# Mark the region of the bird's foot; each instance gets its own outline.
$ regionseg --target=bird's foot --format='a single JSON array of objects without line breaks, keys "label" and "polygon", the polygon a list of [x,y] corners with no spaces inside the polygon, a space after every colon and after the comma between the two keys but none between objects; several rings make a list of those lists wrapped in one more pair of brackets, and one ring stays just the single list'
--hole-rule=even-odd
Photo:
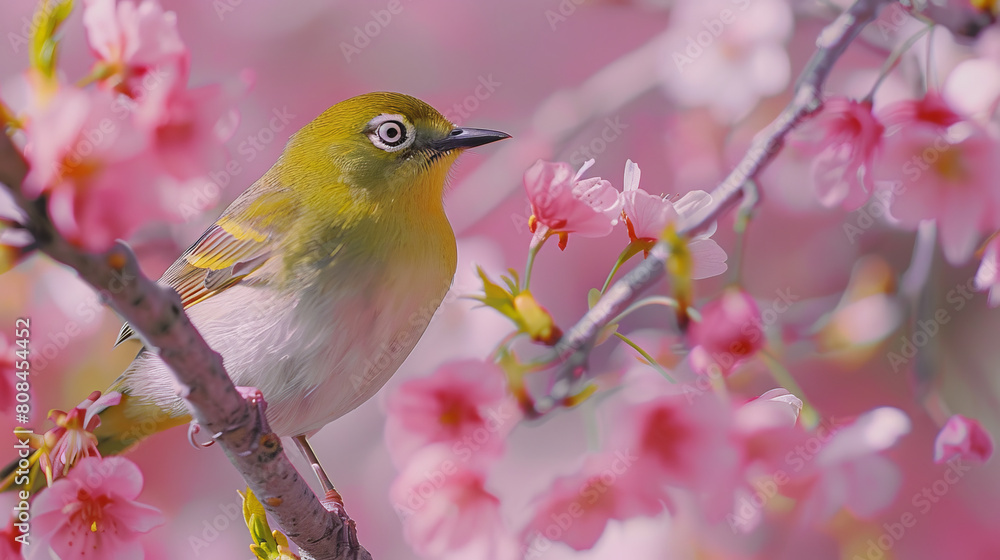
[{"label": "bird's foot", "polygon": [[257,405],[262,415],[265,412],[267,405],[262,392],[256,387],[252,387],[236,386],[235,388],[240,395],[252,405]]},{"label": "bird's foot", "polygon": [[[262,393],[257,387],[251,387],[235,386],[237,391],[249,404],[257,407],[261,420],[266,423],[265,413],[267,405]],[[201,431],[201,427],[196,420],[192,420],[189,425],[187,436],[190,444],[197,449],[202,449],[210,447],[215,443],[215,439],[204,442],[198,442],[195,436]]]},{"label": "bird's foot", "polygon": [[352,550],[358,549],[360,545],[357,533],[356,522],[347,514],[342,497],[337,490],[332,488],[326,492],[325,497],[320,499],[321,504],[329,511],[337,515],[341,520],[345,530],[348,543]]}]

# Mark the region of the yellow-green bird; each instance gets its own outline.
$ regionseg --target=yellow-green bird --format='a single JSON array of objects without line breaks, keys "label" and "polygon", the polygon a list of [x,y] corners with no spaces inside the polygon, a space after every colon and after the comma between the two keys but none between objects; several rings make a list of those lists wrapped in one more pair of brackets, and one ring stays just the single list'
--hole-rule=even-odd
[{"label": "yellow-green bird", "polygon": [[[158,280],[178,291],[190,318],[212,348],[220,353],[236,386],[256,387],[263,393],[269,425],[279,436],[294,436],[308,455],[305,439],[370,398],[385,384],[417,342],[452,282],[456,266],[456,240],[443,208],[442,195],[450,167],[463,150],[510,137],[501,131],[456,127],[428,104],[399,93],[370,93],[342,101],[293,134],[275,164],[225,210],[221,216]],[[191,420],[173,386],[172,375],[155,352],[142,351],[109,389],[123,393],[122,403],[104,411],[97,433],[101,454],[117,453],[150,434]],[[118,342],[133,336],[126,324]]]}]

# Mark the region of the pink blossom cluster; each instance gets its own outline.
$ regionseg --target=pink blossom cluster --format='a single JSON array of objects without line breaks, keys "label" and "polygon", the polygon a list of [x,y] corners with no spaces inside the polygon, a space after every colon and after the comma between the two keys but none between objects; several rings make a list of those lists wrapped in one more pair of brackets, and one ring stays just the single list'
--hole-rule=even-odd
[{"label": "pink blossom cluster", "polygon": [[822,204],[854,210],[866,205],[873,196],[888,200],[889,221],[900,228],[915,230],[925,220],[936,222],[944,257],[953,264],[965,264],[982,243],[984,236],[993,238],[985,250],[976,283],[978,289],[991,291],[990,306],[999,304],[992,292],[999,282],[996,272],[996,239],[991,237],[1000,227],[1000,192],[994,180],[1000,170],[1000,136],[974,115],[965,115],[934,91],[920,99],[897,101],[873,114],[871,102],[838,97],[829,99],[820,113],[799,132],[799,146],[812,157],[811,178],[813,187]]},{"label": "pink blossom cluster", "polygon": [[165,522],[165,518],[157,508],[135,501],[143,487],[143,476],[138,466],[125,457],[101,457],[94,431],[101,423],[99,414],[110,406],[118,405],[123,395],[114,392],[103,395],[97,391],[69,412],[53,411],[49,415],[56,425],[43,435],[15,434],[21,441],[37,449],[29,461],[39,463],[48,487],[40,491],[29,487],[32,477],[26,476],[28,485],[16,477],[13,481],[20,500],[30,504],[29,514],[23,519],[16,517],[0,533],[0,558],[70,558],[130,560],[144,556],[139,537]]},{"label": "pink blossom cluster", "polygon": [[[552,234],[558,235],[560,248],[565,248],[570,233],[586,237],[602,237],[611,233],[615,225],[621,222],[626,224],[630,241],[647,252],[668,226],[678,228],[683,220],[711,202],[711,197],[703,191],[692,191],[676,200],[671,200],[662,195],[653,195],[639,187],[641,173],[638,165],[630,160],[626,164],[623,191],[618,191],[609,181],[598,178],[581,179],[582,174],[594,163],[589,159],[575,174],[567,163],[538,161],[524,173],[524,186],[533,212],[529,225],[535,235],[534,244]],[[726,253],[710,236],[716,231],[714,226],[689,240],[689,246],[694,262],[693,279],[705,278],[722,274],[726,269]]]},{"label": "pink blossom cluster", "polygon": [[96,59],[91,74],[74,85],[59,72],[50,75],[33,67],[26,75],[31,95],[19,118],[25,133],[24,153],[30,167],[22,189],[28,196],[44,198],[53,223],[64,236],[83,249],[96,252],[107,248],[118,238],[125,238],[151,219],[179,219],[183,202],[202,184],[196,181],[224,164],[226,132],[220,124],[228,112],[232,99],[219,84],[189,89],[189,52],[179,36],[175,14],[164,11],[157,0],[84,0],[83,21],[89,45]]},{"label": "pink blossom cluster", "polygon": [[[506,500],[519,494],[517,481],[494,482],[489,473],[507,454],[507,434],[519,422],[514,401],[504,393],[500,368],[477,361],[447,363],[428,377],[405,382],[389,397],[386,442],[401,472],[389,492],[411,546],[424,557],[513,559],[542,557],[557,545],[580,551],[596,547],[612,525],[635,519],[668,516],[694,526],[692,538],[707,537],[722,526],[735,536],[759,534],[793,520],[802,532],[819,536],[823,526],[843,510],[860,519],[874,519],[894,502],[902,484],[902,471],[888,452],[911,430],[909,415],[893,407],[877,407],[855,417],[831,417],[805,422],[799,418],[804,403],[785,389],[775,389],[748,401],[736,397],[668,385],[647,367],[631,368],[626,383],[642,391],[625,392],[602,405],[609,428],[600,450],[585,455],[569,473],[550,469],[532,473],[548,480],[543,491],[519,506]],[[992,450],[989,438],[973,420],[961,419],[944,429],[938,445],[941,461],[982,460]]]}]

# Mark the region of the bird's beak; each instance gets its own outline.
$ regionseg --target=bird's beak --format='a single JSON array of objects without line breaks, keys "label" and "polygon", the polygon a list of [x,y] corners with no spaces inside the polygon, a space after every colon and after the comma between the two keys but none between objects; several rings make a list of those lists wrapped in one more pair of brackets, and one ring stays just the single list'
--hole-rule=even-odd
[{"label": "bird's beak", "polygon": [[456,149],[463,149],[476,147],[512,137],[510,135],[503,132],[485,129],[469,128],[455,128],[444,138],[433,143],[433,148],[441,152],[444,152]]}]

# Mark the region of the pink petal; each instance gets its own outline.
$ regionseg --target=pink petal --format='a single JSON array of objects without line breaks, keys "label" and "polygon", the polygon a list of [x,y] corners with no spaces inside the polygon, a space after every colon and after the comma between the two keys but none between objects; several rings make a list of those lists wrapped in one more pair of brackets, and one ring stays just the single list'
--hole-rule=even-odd
[{"label": "pink petal", "polygon": [[706,208],[712,204],[712,197],[709,193],[699,190],[695,190],[687,193],[674,203],[674,207],[678,214],[683,219],[688,219],[696,213]]},{"label": "pink petal", "polygon": [[105,509],[105,514],[114,518],[123,526],[136,533],[145,533],[165,523],[166,519],[160,510],[152,506],[132,501],[117,500],[107,505]]},{"label": "pink petal", "polygon": [[711,239],[703,238],[695,238],[687,245],[691,254],[693,262],[692,279],[702,279],[720,275],[726,272],[728,266],[726,263],[728,256],[718,243]]},{"label": "pink petal", "polygon": [[997,287],[1000,286],[1000,275],[998,275],[998,266],[1000,266],[1000,235],[992,239],[985,248],[982,260],[975,277],[975,288],[980,291],[990,289],[989,302],[990,307],[995,307],[1000,304],[1000,300],[994,297]]},{"label": "pink petal", "polygon": [[624,175],[623,190],[624,193],[637,190],[639,187],[641,173],[638,165],[630,159],[626,162]]},{"label": "pink petal", "polygon": [[636,237],[640,239],[659,239],[667,225],[678,221],[678,216],[673,204],[659,196],[652,195],[641,189],[624,192],[622,198],[624,206],[624,212],[632,224]]},{"label": "pink petal", "polygon": [[882,451],[894,446],[899,439],[910,431],[911,425],[909,418],[903,411],[890,407],[880,407],[859,416],[854,423],[838,431],[828,444],[817,456],[817,462],[826,465],[832,465],[848,461],[866,455]]},{"label": "pink petal", "polygon": [[[116,391],[111,391],[101,396],[97,401],[90,404],[86,407],[87,411],[84,421],[84,425],[91,431],[95,428],[100,425],[100,419],[97,415],[109,407],[119,404],[123,395]],[[96,423],[91,427],[91,420],[96,418]]]},{"label": "pink petal", "polygon": [[741,431],[748,432],[762,431],[773,428],[794,426],[797,420],[802,407],[802,401],[783,388],[776,388],[766,392],[759,397],[745,404],[736,411],[735,423]]},{"label": "pink petal", "polygon": [[122,457],[114,457],[100,458],[91,457],[80,460],[67,476],[87,489],[90,494],[100,494],[104,493],[119,496],[127,500],[134,500],[141,491],[143,483],[143,477],[139,468],[131,461]]},{"label": "pink petal", "polygon": [[984,463],[991,457],[994,446],[991,435],[981,425],[977,420],[960,415],[953,415],[942,428],[935,440],[935,446],[934,459],[936,463],[942,463],[956,456],[979,463]]},{"label": "pink petal", "polygon": [[390,494],[395,509],[405,515],[404,532],[409,543],[423,556],[436,556],[471,545],[478,541],[497,542],[503,540],[506,532],[499,510],[499,500],[484,488],[485,474],[476,468],[453,459],[444,445],[426,447],[415,456],[392,484]]},{"label": "pink petal", "polygon": [[863,519],[873,518],[892,504],[902,484],[902,475],[900,470],[892,461],[880,455],[869,455],[850,462],[842,468],[847,481],[844,498],[844,506],[854,514]]}]

